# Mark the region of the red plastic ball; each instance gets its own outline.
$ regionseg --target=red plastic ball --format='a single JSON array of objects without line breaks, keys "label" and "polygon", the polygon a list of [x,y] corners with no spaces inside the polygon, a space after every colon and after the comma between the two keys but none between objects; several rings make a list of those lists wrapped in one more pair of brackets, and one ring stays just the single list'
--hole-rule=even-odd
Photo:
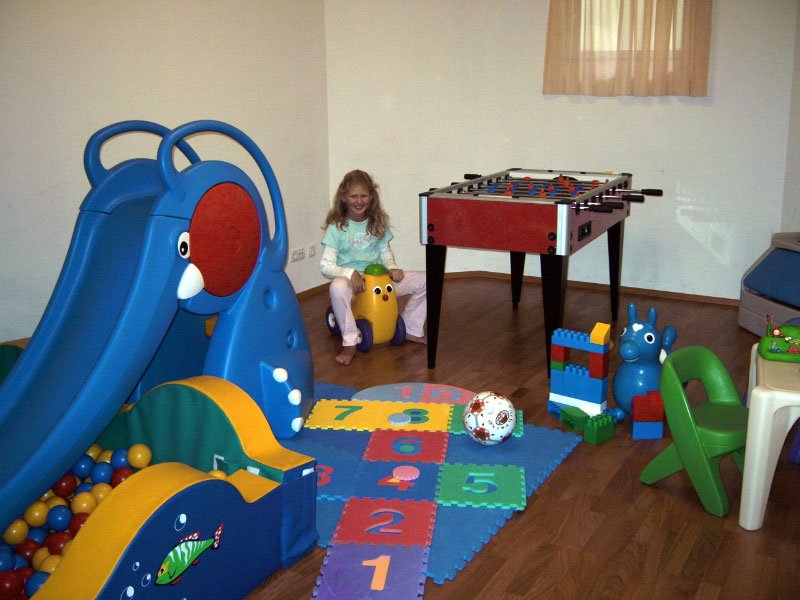
[{"label": "red plastic ball", "polygon": [[31,567],[22,567],[16,570],[22,579],[23,585],[27,584],[29,577],[36,571]]},{"label": "red plastic ball", "polygon": [[70,521],[68,529],[69,533],[74,537],[75,537],[83,526],[90,515],[87,513],[75,513]]},{"label": "red plastic ball", "polygon": [[24,583],[20,574],[15,570],[8,570],[0,572],[0,600],[16,600],[24,590]]},{"label": "red plastic ball", "polygon": [[45,539],[45,543],[51,555],[56,554],[61,554],[65,544],[74,537],[67,531],[51,532]]},{"label": "red plastic ball", "polygon": [[16,554],[18,554],[26,558],[30,564],[33,554],[43,545],[31,539],[26,539],[16,545],[15,550]]},{"label": "red plastic ball", "polygon": [[111,482],[112,488],[117,486],[134,473],[133,469],[129,467],[120,467],[114,471],[112,475]]},{"label": "red plastic ball", "polygon": [[52,487],[53,492],[59,497],[66,498],[70,496],[74,491],[78,484],[78,480],[73,473],[70,472],[63,475]]}]

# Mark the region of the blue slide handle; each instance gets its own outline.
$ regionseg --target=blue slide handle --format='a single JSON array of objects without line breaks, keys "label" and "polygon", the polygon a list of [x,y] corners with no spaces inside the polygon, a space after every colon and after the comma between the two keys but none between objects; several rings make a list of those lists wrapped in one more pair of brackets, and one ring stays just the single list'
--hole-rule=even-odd
[{"label": "blue slide handle", "polygon": [[[108,175],[109,171],[103,167],[100,157],[101,146],[109,139],[123,133],[134,132],[152,133],[164,138],[171,130],[166,127],[157,123],[143,120],[129,120],[116,123],[101,129],[91,136],[87,144],[84,154],[84,166],[88,179],[93,187],[97,186]],[[183,153],[192,164],[200,162],[200,158],[187,141],[181,140],[178,146]]]},{"label": "blue slide handle", "polygon": [[276,272],[282,270],[288,257],[288,242],[286,218],[282,196],[274,173],[265,155],[250,137],[236,127],[223,122],[212,120],[198,120],[178,127],[165,136],[158,149],[158,160],[162,181],[176,196],[182,197],[184,192],[179,180],[179,174],[172,161],[172,147],[179,144],[188,136],[199,133],[217,133],[227,136],[241,145],[252,157],[258,166],[266,182],[270,194],[275,224],[275,233],[266,245],[268,252],[265,259],[270,270]]}]

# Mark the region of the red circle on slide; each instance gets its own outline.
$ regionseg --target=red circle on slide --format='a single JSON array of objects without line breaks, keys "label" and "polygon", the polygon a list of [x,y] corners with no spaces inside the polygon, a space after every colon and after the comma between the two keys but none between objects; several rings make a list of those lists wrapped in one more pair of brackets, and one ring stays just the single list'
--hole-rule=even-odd
[{"label": "red circle on slide", "polygon": [[251,275],[256,264],[261,242],[261,229],[257,210],[249,193],[239,185],[227,182],[215,186],[208,190],[200,200],[193,214],[190,224],[190,260],[199,269],[203,276],[205,290],[214,296],[228,296],[239,290]]}]

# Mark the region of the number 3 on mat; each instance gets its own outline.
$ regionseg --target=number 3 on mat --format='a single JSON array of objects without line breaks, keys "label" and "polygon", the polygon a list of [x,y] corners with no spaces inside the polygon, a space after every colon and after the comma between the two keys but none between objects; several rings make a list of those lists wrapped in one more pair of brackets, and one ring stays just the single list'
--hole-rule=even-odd
[{"label": "number 3 on mat", "polygon": [[384,590],[389,567],[391,561],[391,557],[387,555],[381,555],[373,560],[366,560],[362,562],[362,566],[370,567],[374,567],[375,569],[371,582],[370,587],[371,590],[380,591]]}]

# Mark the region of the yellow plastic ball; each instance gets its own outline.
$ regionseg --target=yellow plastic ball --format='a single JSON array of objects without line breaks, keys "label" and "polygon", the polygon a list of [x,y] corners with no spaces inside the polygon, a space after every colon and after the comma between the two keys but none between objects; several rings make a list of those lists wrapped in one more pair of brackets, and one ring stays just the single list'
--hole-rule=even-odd
[{"label": "yellow plastic ball", "polygon": [[78,513],[84,513],[91,514],[97,506],[100,500],[93,493],[94,487],[91,492],[82,492],[78,494],[72,499],[71,508],[73,514]]},{"label": "yellow plastic ball", "polygon": [[227,475],[224,471],[216,469],[208,472],[208,474],[212,476],[213,477],[220,479],[226,479]]},{"label": "yellow plastic ball", "polygon": [[51,555],[47,547],[43,546],[36,550],[31,559],[31,566],[36,570],[40,570],[40,567],[44,560]]},{"label": "yellow plastic ball", "polygon": [[152,451],[149,446],[142,444],[134,444],[129,448],[127,456],[129,465],[133,468],[140,469],[147,467],[152,462]]},{"label": "yellow plastic ball", "polygon": [[102,450],[97,457],[96,462],[105,462],[110,463],[113,454],[113,450]]},{"label": "yellow plastic ball", "polygon": [[98,444],[94,443],[85,453],[92,457],[93,460],[97,461],[97,458],[102,451],[102,447]]},{"label": "yellow plastic ball", "polygon": [[106,483],[98,483],[93,486],[91,490],[91,494],[96,498],[98,504],[102,502],[107,496],[113,492],[113,488],[110,484]]},{"label": "yellow plastic ball", "polygon": [[56,506],[68,506],[68,503],[66,499],[57,496],[53,496],[45,502],[48,507],[48,510]]},{"label": "yellow plastic ball", "polygon": [[16,545],[26,539],[29,529],[28,524],[22,519],[15,519],[5,531],[3,535],[3,540],[10,545]]},{"label": "yellow plastic ball", "polygon": [[62,559],[62,555],[52,554],[44,559],[39,566],[38,570],[44,572],[52,574],[58,566]]},{"label": "yellow plastic ball", "polygon": [[24,518],[30,527],[40,527],[46,523],[49,508],[46,502],[39,500],[30,505],[24,512]]}]

